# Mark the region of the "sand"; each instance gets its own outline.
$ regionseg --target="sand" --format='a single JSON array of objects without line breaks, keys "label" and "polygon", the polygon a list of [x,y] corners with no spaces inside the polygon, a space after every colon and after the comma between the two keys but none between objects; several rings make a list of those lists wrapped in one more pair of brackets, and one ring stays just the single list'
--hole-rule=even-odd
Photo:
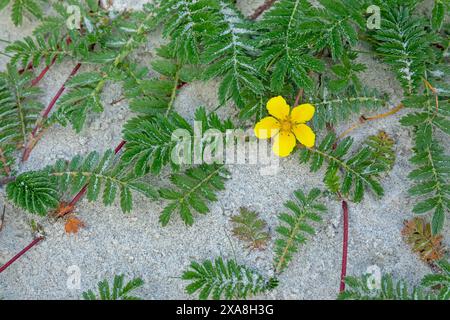
[{"label": "sand", "polygon": [[[158,218],[165,202],[161,200],[153,201],[135,195],[134,208],[130,214],[123,214],[118,205],[106,207],[99,202],[91,203],[84,199],[77,204],[76,215],[87,224],[77,235],[67,235],[64,231],[64,222],[33,216],[8,204],[4,229],[0,233],[0,266],[33,240],[28,221],[33,218],[45,228],[46,238],[0,275],[0,299],[79,299],[83,291],[96,287],[96,283],[104,278],[111,279],[116,274],[123,273],[128,277],[141,277],[146,284],[135,293],[146,299],[191,299],[184,291],[185,282],[178,277],[191,261],[212,258],[222,255],[248,265],[269,277],[272,273],[272,248],[277,214],[283,211],[283,203],[292,197],[292,192],[297,189],[308,191],[315,186],[325,190],[322,182],[323,172],[311,173],[306,165],[299,165],[298,154],[280,161],[281,168],[276,176],[261,176],[257,165],[230,165],[231,178],[226,184],[226,190],[219,193],[219,201],[210,205],[211,212],[204,216],[195,215],[195,225],[187,228],[177,215],[166,228],[159,225]],[[412,167],[408,160],[411,156],[412,133],[397,122],[406,111],[384,120],[371,122],[351,134],[357,143],[383,129],[395,139],[397,160],[391,173],[382,182],[386,193],[381,201],[368,192],[360,204],[350,203],[348,275],[359,275],[372,265],[414,284],[430,271],[429,267],[418,259],[403,241],[400,233],[405,219],[411,218],[414,201],[407,193],[410,183],[407,176]],[[317,225],[317,235],[313,237],[301,248],[280,278],[280,286],[269,294],[256,297],[263,299],[336,299],[339,288],[342,242],[342,215],[340,203],[332,196],[324,199],[328,209],[323,222]],[[121,126],[133,115],[128,111],[126,102],[112,106],[110,102],[121,96],[117,86],[108,86],[102,96],[106,109],[103,114],[90,117],[88,123],[78,136],[71,128],[55,126],[48,130],[21,171],[38,169],[60,158],[66,159],[95,150],[100,152],[116,146],[121,141]],[[258,212],[268,223],[272,238],[270,246],[265,251],[247,251],[231,234],[230,216],[236,214],[242,205]],[[210,110],[218,105],[217,92],[218,81],[206,83],[194,82],[183,88],[176,100],[175,109],[184,116],[192,119],[192,111],[199,106],[205,106]],[[390,94],[390,105],[394,106],[401,98],[401,89],[390,69],[371,55],[362,55],[359,59],[369,67],[362,77],[364,84]],[[66,62],[54,66],[39,86],[45,91],[40,100],[46,105],[66,78],[76,62]],[[0,13],[0,39],[17,40],[31,33],[37,22],[27,22],[19,29],[10,22],[9,9]],[[135,55],[147,66],[153,57],[153,51],[161,41],[160,31],[149,36],[148,45]],[[74,265],[80,268],[82,285],[78,288],[67,288],[68,268]],[[238,1],[239,7],[247,16],[264,1]],[[146,1],[115,1],[115,8],[138,7]],[[356,120],[356,117],[338,126],[336,131],[341,132]],[[235,112],[229,108],[222,108],[219,113],[224,116]],[[0,69],[4,70],[7,59],[0,55]],[[0,204],[5,202],[5,191],[0,189]],[[166,170],[163,174],[163,184],[168,175]],[[444,233],[448,235],[448,223]]]}]

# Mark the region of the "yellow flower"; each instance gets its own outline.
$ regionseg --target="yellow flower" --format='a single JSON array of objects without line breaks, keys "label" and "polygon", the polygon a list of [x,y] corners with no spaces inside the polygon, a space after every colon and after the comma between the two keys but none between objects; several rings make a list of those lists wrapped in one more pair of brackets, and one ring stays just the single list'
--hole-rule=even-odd
[{"label": "yellow flower", "polygon": [[307,147],[313,147],[315,143],[315,135],[311,128],[304,124],[313,118],[315,110],[314,106],[310,104],[303,104],[296,107],[291,110],[283,97],[279,96],[270,99],[267,104],[268,111],[271,116],[265,117],[257,123],[254,129],[255,135],[260,139],[274,138],[273,148],[273,152],[280,157],[286,157],[292,152],[296,145],[296,140]]}]

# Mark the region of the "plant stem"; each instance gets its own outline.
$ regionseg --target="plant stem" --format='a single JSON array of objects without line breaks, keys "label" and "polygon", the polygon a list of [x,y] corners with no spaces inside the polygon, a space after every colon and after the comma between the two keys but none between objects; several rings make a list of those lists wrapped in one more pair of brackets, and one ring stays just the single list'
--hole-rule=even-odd
[{"label": "plant stem", "polygon": [[342,260],[341,270],[340,287],[340,292],[343,292],[345,289],[345,280],[347,268],[348,243],[348,205],[346,201],[342,199],[343,219],[343,239]]},{"label": "plant stem", "polygon": [[183,203],[189,201],[189,199],[190,195],[194,193],[197,189],[201,188],[204,184],[211,180],[224,166],[224,164],[218,166],[216,170],[215,170],[207,176],[200,180],[196,185],[192,186],[190,191],[185,194],[182,198],[178,199],[176,206],[174,210],[178,209]]},{"label": "plant stem", "polygon": [[[83,197],[87,190],[88,184],[85,184],[82,189],[79,191],[68,205],[69,206],[74,207],[77,202]],[[126,141],[122,140],[115,149],[115,154],[118,154],[123,147],[126,143]],[[70,212],[65,212],[68,213]]]},{"label": "plant stem", "polygon": [[126,143],[126,141],[124,140],[122,140],[117,147],[116,146],[114,153],[115,151],[115,154],[119,153],[120,151]]},{"label": "plant stem", "polygon": [[48,115],[59,98],[61,96],[65,89],[65,85],[69,79],[75,75],[78,71],[81,66],[81,63],[78,63],[73,69],[70,74],[69,76],[59,90],[50,103],[44,111],[42,115],[43,118],[47,118],[49,116]]},{"label": "plant stem", "polygon": [[65,85],[70,78],[76,74],[81,66],[81,63],[78,63],[71,72],[69,76],[45,109],[44,110],[41,116],[37,121],[30,135],[30,138],[23,152],[22,158],[22,162],[27,161],[34,147],[40,139],[42,135],[37,135],[37,133],[42,127],[52,109],[62,94],[65,90]]},{"label": "plant stem", "polygon": [[440,111],[439,110],[439,97],[437,89],[432,86],[426,79],[422,78],[424,82],[426,87],[431,90],[434,96],[435,96],[435,100],[436,112]]},{"label": "plant stem", "polygon": [[[61,87],[48,106],[44,111],[41,117],[36,123],[35,127],[30,135],[30,139],[26,147],[23,152],[22,158],[22,162],[26,162],[30,155],[30,154],[34,147],[40,139],[40,136],[36,136],[37,131],[41,128],[51,110],[59,98],[65,90],[65,84],[72,76],[76,74],[82,63],[78,63],[72,71],[66,81]],[[133,48],[133,46],[136,41],[136,37],[132,35],[128,40],[125,45],[121,48],[113,62],[110,67],[108,73],[112,71],[129,55]],[[141,36],[147,32],[146,27],[146,23],[153,17],[153,13],[149,13],[144,19],[138,28],[136,32],[136,36]],[[105,77],[99,81],[92,94],[99,93],[104,87],[106,83],[107,78]],[[90,47],[93,49],[93,46]],[[71,41],[70,39],[67,41]]]},{"label": "plant stem", "polygon": [[298,105],[302,98],[304,90],[302,87],[298,92],[298,93],[295,100],[294,107],[298,106]]},{"label": "plant stem", "polygon": [[0,54],[3,55],[8,58],[12,58],[12,56],[8,54],[7,54],[4,52],[0,51]]},{"label": "plant stem", "polygon": [[36,78],[32,80],[31,85],[32,86],[34,86],[38,84],[46,74],[49,70],[51,66],[55,63],[57,56],[55,56],[52,60],[50,64],[46,66]]},{"label": "plant stem", "polygon": [[[32,81],[31,85],[34,86],[44,77],[49,70],[52,65],[56,62],[57,56],[58,55],[55,55],[50,64],[44,68],[38,76],[34,79]],[[28,70],[30,70],[34,68],[32,61],[30,61],[25,69],[21,69],[18,71],[20,75],[21,74]],[[71,38],[69,37],[66,38],[66,43],[69,44],[71,43]]]},{"label": "plant stem", "polygon": [[15,177],[10,177],[12,176],[0,179],[0,187],[2,187],[4,185],[9,183],[10,182],[14,181],[17,178]]},{"label": "plant stem", "polygon": [[[68,205],[68,206],[73,208],[75,204],[79,201],[86,192],[87,190],[88,184],[84,185],[82,189],[79,191]],[[69,213],[68,211],[67,213]]]},{"label": "plant stem", "polygon": [[380,114],[374,116],[366,117],[363,115],[360,117],[359,122],[354,124],[349,128],[342,133],[339,137],[339,139],[341,139],[350,133],[350,132],[359,127],[363,124],[369,121],[371,121],[387,117],[395,114],[402,110],[405,106],[401,103],[392,109],[387,112]]},{"label": "plant stem", "polygon": [[3,170],[7,176],[9,176],[11,172],[11,170],[8,164],[7,165],[7,160],[3,150],[0,147],[0,162],[2,163],[3,169]]},{"label": "plant stem", "polygon": [[182,82],[177,86],[177,90],[178,90],[188,85],[188,83],[186,82]]},{"label": "plant stem", "polygon": [[294,223],[294,227],[289,233],[288,238],[285,245],[282,253],[276,266],[275,267],[275,272],[276,274],[280,274],[286,264],[286,258],[289,254],[289,250],[293,247],[293,244],[296,239],[297,234],[299,230],[302,226],[302,224],[304,221],[305,216],[305,212],[303,211],[301,215],[296,217],[297,218]]},{"label": "plant stem", "polygon": [[401,102],[400,104],[396,106],[396,107],[385,113],[369,117],[365,117],[365,121],[370,121],[379,119],[387,117],[393,115],[397,113],[404,108],[404,106]]},{"label": "plant stem", "polygon": [[181,71],[179,66],[175,76],[174,83],[175,83],[173,88],[167,110],[165,114],[166,118],[169,115],[175,101],[177,91],[180,84],[179,85],[180,71]]},{"label": "plant stem", "polygon": [[19,74],[23,74],[25,71],[33,69],[33,66],[31,61],[30,63],[28,63],[27,67],[19,70],[19,72],[18,70]]},{"label": "plant stem", "polygon": [[263,13],[267,10],[274,4],[276,0],[266,0],[264,4],[263,4],[255,10],[253,14],[249,16],[250,21],[251,20],[255,20]]},{"label": "plant stem", "polygon": [[2,216],[1,214],[0,221],[0,232],[1,232],[4,226],[4,221],[6,209],[6,205],[3,205]]},{"label": "plant stem", "polygon": [[125,100],[127,98],[123,97],[121,97],[117,99],[110,102],[110,106],[111,104],[112,106],[117,104]]},{"label": "plant stem", "polygon": [[24,254],[34,246],[44,239],[43,235],[39,237],[35,238],[30,244],[23,249],[17,254],[7,262],[1,267],[0,268],[0,274]]},{"label": "plant stem", "polygon": [[[370,185],[370,181],[362,174],[354,169],[352,165],[347,163],[335,156],[331,153],[328,153],[318,149],[314,148],[306,148],[312,152],[320,155],[326,159],[330,162],[333,162],[339,166],[339,167],[344,169],[360,179],[367,185]],[[342,198],[341,195],[340,198]]]}]

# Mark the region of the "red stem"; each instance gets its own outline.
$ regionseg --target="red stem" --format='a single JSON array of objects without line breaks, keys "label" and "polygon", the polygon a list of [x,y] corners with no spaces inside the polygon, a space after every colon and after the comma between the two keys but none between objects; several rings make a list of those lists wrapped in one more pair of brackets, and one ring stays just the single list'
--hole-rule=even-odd
[{"label": "red stem", "polygon": [[340,292],[343,292],[345,289],[345,281],[347,266],[348,241],[348,206],[347,202],[344,200],[342,201],[343,217],[343,240],[342,261],[341,275],[340,286]]},{"label": "red stem", "polygon": [[126,143],[126,141],[124,140],[122,140],[117,147],[116,146],[114,153],[115,151],[115,154],[119,153],[120,151]]},{"label": "red stem", "polygon": [[183,82],[181,83],[177,86],[177,90],[178,90],[184,87],[188,84],[187,82]]},{"label": "red stem", "polygon": [[249,17],[250,20],[255,20],[263,13],[267,10],[274,4],[276,0],[266,0],[264,4],[263,4],[255,10],[255,12],[250,16]]},{"label": "red stem", "polygon": [[[57,56],[55,56],[52,60],[50,64],[51,65],[46,66],[41,72],[38,77],[37,77],[33,80],[31,85],[33,86],[37,84],[45,75],[53,64],[55,63]],[[34,68],[32,62],[29,62],[26,68],[23,68],[18,71],[20,75],[21,74],[23,73],[27,70],[30,70]],[[69,44],[72,42],[71,38],[69,37],[66,38],[66,43]]]},{"label": "red stem", "polygon": [[83,186],[83,187],[76,195],[69,204],[69,205],[67,206],[72,207],[82,198],[82,196],[86,193],[88,185],[87,184]]},{"label": "red stem", "polygon": [[33,141],[39,129],[41,129],[43,120],[45,120],[48,116],[57,101],[65,90],[65,85],[70,78],[76,74],[81,66],[81,63],[78,63],[71,72],[69,76],[52,99],[44,111],[42,112],[41,117],[36,124],[31,133],[31,138],[23,152],[22,158],[22,162],[27,161],[37,141]]},{"label": "red stem", "polygon": [[65,89],[65,85],[69,79],[75,75],[78,71],[81,66],[81,63],[78,63],[73,69],[68,77],[64,83],[60,88],[57,93],[53,98],[47,107],[42,114],[42,118],[47,118],[48,115],[54,106],[57,101],[64,91]]},{"label": "red stem", "polygon": [[30,244],[23,249],[11,259],[1,267],[0,268],[0,274],[24,254],[34,246],[42,240],[45,238],[42,236],[40,236],[32,241]]},{"label": "red stem", "polygon": [[38,84],[46,74],[49,70],[51,66],[55,63],[57,56],[55,56],[52,60],[50,64],[46,66],[36,78],[32,80],[31,85],[32,86],[34,86]]},{"label": "red stem", "polygon": [[1,187],[6,184],[8,184],[8,183],[16,180],[16,177],[14,176],[10,176],[8,177],[7,177],[0,179],[0,187]]},{"label": "red stem", "polygon": [[26,68],[23,68],[18,71],[19,74],[23,74],[25,71],[33,69],[32,61],[31,63],[30,61]]},{"label": "red stem", "polygon": [[294,107],[297,107],[303,94],[303,91],[305,90],[301,89],[298,92],[298,93],[295,100]]},{"label": "red stem", "polygon": [[[83,187],[75,196],[69,204],[68,206],[72,206],[73,207],[82,197],[86,193],[88,185],[87,184],[83,186]],[[126,143],[123,139],[115,149],[115,154],[118,154],[123,147]]]}]

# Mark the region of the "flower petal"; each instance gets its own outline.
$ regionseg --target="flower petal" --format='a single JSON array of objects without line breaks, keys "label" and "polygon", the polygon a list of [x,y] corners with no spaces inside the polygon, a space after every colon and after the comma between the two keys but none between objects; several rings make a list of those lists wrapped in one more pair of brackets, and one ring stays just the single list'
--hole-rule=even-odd
[{"label": "flower petal", "polygon": [[270,115],[280,120],[284,120],[285,118],[289,116],[290,108],[286,101],[283,97],[279,96],[277,97],[271,98],[267,103],[267,109]]},{"label": "flower petal", "polygon": [[313,105],[309,104],[303,104],[293,108],[293,109],[291,113],[291,118],[292,122],[297,123],[305,123],[313,118],[315,111],[315,109]]},{"label": "flower petal", "polygon": [[280,157],[285,157],[289,155],[292,151],[296,145],[296,140],[294,134],[293,134],[289,132],[281,132],[274,138],[273,151],[274,153]]},{"label": "flower petal", "polygon": [[293,131],[295,135],[299,142],[307,147],[313,147],[315,143],[315,134],[312,129],[308,126],[304,124],[297,124],[293,129]]},{"label": "flower petal", "polygon": [[278,133],[280,128],[280,124],[277,119],[276,119],[272,117],[265,117],[256,124],[254,130],[256,136],[260,139],[267,139],[272,137]]}]

